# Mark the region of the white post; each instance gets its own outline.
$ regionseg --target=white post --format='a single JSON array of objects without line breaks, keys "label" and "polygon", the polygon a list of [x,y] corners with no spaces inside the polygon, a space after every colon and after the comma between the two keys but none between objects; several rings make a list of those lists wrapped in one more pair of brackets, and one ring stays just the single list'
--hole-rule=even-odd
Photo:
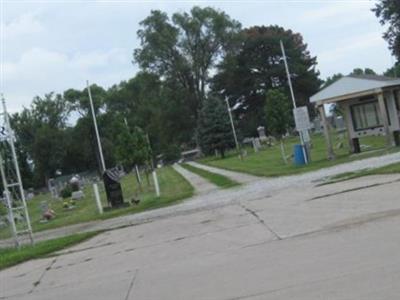
[{"label": "white post", "polygon": [[141,184],[142,182],[141,176],[137,165],[135,165],[135,169],[139,183]]},{"label": "white post", "polygon": [[152,173],[154,183],[156,191],[157,198],[158,197],[160,197],[160,191],[157,175],[155,170],[153,170]]},{"label": "white post", "polygon": [[93,186],[94,194],[97,207],[100,214],[103,214],[103,208],[101,202],[99,191],[97,183],[94,183]]},{"label": "white post", "polygon": [[87,85],[88,93],[92,115],[94,125],[96,136],[97,141],[98,145],[100,158],[102,170],[102,173],[104,173],[106,169],[101,142],[98,130],[96,118],[94,109],[92,97],[90,87],[88,79],[87,81]]},{"label": "white post", "polygon": [[[295,98],[291,80],[290,74],[288,66],[286,57],[285,50],[282,40],[280,40],[280,44],[284,62],[286,72],[292,100],[294,109],[296,109],[297,108]],[[306,164],[308,164],[308,160],[302,133],[300,132],[299,131],[300,140],[302,147],[304,159]]]}]

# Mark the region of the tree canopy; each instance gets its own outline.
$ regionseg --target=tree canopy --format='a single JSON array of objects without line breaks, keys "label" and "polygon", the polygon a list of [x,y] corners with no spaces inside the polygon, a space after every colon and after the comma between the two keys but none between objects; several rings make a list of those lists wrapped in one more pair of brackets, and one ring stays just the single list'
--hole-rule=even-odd
[{"label": "tree canopy", "polygon": [[380,0],[376,5],[373,10],[380,21],[381,25],[388,25],[386,31],[383,36],[387,41],[392,52],[397,58],[398,61],[400,61],[400,1],[396,0]]},{"label": "tree canopy", "polygon": [[266,95],[269,89],[282,88],[287,94],[289,93],[286,73],[279,41],[284,43],[296,100],[298,105],[308,105],[310,96],[319,90],[321,82],[318,78],[319,74],[316,69],[316,58],[311,55],[301,35],[277,26],[255,26],[241,31],[241,44],[230,52],[218,67],[218,72],[213,80],[213,90],[218,93],[229,98],[232,103],[239,104],[240,108],[236,110],[240,118],[240,126],[246,134],[254,134],[258,126],[265,124],[265,117],[263,110]]},{"label": "tree canopy", "polygon": [[232,19],[225,13],[209,7],[204,8],[193,7],[190,12],[174,13],[170,19],[167,14],[158,10],[152,11],[150,15],[140,23],[142,28],[137,32],[142,46],[134,51],[134,60],[143,69],[169,80],[175,80],[179,87],[186,91],[185,98],[187,104],[190,108],[192,116],[197,118],[197,114],[206,95],[206,87],[210,77],[210,72],[218,61],[232,45],[240,28],[240,23]]}]

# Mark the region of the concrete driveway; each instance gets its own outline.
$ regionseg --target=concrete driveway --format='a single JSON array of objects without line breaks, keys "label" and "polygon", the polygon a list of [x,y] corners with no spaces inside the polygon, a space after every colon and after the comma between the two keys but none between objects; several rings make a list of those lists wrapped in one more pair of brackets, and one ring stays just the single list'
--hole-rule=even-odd
[{"label": "concrete driveway", "polygon": [[[0,272],[0,299],[86,299],[147,299],[151,300],[166,299],[213,299],[217,300],[240,299],[398,299],[400,294],[400,237],[398,230],[400,223],[400,204],[399,197],[400,175],[366,177],[331,185],[317,187],[310,183],[264,194],[250,200],[240,199],[220,205],[153,220],[147,223],[103,233],[88,241],[64,251],[53,257],[28,262]],[[219,201],[217,192],[214,201]]]}]

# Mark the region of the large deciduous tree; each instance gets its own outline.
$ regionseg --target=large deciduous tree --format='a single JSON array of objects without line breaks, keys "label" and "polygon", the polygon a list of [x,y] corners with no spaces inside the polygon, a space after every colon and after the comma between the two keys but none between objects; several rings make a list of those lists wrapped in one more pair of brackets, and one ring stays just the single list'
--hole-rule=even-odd
[{"label": "large deciduous tree", "polygon": [[395,64],[393,67],[392,67],[385,71],[384,75],[390,77],[399,77],[400,75],[400,63]]},{"label": "large deciduous tree", "polygon": [[46,184],[47,179],[55,175],[56,170],[61,169],[63,160],[66,154],[65,132],[66,124],[69,109],[61,95],[57,95],[51,93],[45,95],[43,98],[39,97],[35,97],[30,109],[25,108],[22,112],[13,116],[12,123],[14,129],[18,140],[19,149],[25,153],[23,156],[32,159],[34,163],[34,186],[41,186]]},{"label": "large deciduous tree", "polygon": [[[87,88],[83,89],[84,90],[69,89],[64,92],[63,97],[69,105],[71,111],[78,112],[82,117],[89,116],[91,112],[89,97]],[[104,106],[106,97],[106,91],[101,87],[93,83],[90,87],[93,103],[94,108],[96,113]]]},{"label": "large deciduous tree", "polygon": [[263,110],[267,90],[282,87],[288,95],[288,84],[280,46],[280,39],[284,44],[295,94],[298,105],[308,105],[309,97],[319,90],[321,82],[318,78],[319,74],[316,70],[316,58],[311,55],[301,35],[277,26],[256,26],[243,30],[242,35],[242,42],[239,48],[234,49],[219,66],[218,72],[213,83],[213,90],[229,98],[231,102],[241,104],[240,108],[236,110],[241,119],[240,126],[246,135],[256,134],[256,128],[266,122]]},{"label": "large deciduous tree", "polygon": [[388,25],[387,29],[383,36],[387,41],[392,52],[397,58],[400,62],[400,0],[380,0],[376,5],[373,10],[380,21],[381,25]]},{"label": "large deciduous tree", "polygon": [[233,44],[240,29],[240,24],[221,11],[210,8],[193,7],[189,13],[175,13],[170,20],[167,14],[157,10],[153,12],[139,24],[143,27],[137,33],[142,46],[134,51],[134,59],[144,70],[156,73],[160,77],[176,80],[180,88],[186,90],[186,100],[191,109],[191,113],[197,120],[197,114],[206,95],[206,87],[210,77],[210,72],[219,60]]}]

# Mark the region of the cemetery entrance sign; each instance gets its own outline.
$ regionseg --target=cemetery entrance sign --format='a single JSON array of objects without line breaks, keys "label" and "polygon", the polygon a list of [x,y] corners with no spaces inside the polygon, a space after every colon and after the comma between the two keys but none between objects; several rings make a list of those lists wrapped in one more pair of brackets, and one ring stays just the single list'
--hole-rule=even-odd
[{"label": "cemetery entrance sign", "polygon": [[311,129],[311,123],[309,117],[308,111],[306,106],[301,106],[303,107],[298,107],[293,109],[293,112],[295,120],[296,130],[300,132],[301,131],[307,130]]}]

